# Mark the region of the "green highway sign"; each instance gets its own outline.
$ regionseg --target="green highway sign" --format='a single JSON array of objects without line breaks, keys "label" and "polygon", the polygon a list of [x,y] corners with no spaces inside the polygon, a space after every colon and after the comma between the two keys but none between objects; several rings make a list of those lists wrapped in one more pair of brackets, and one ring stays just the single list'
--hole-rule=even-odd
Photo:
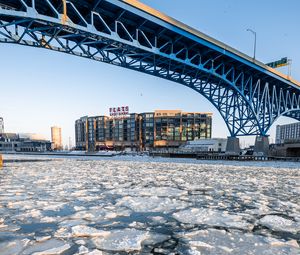
[{"label": "green highway sign", "polygon": [[265,64],[268,66],[274,68],[276,68],[288,65],[288,60],[286,56],[285,58],[283,58],[280,60]]}]

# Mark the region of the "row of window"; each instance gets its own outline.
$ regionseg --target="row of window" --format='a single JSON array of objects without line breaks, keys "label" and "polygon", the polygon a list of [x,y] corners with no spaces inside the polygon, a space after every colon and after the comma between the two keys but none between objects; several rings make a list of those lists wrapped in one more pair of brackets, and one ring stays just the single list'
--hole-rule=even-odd
[{"label": "row of window", "polygon": [[189,114],[184,117],[181,115],[177,117],[154,117],[153,113],[140,114],[141,118],[135,115],[133,118],[112,120],[107,118],[99,119],[83,119],[83,122],[77,121],[75,122],[76,136],[76,142],[79,144],[86,141],[86,139],[91,143],[98,141],[99,142],[112,141],[139,141],[140,139],[145,143],[150,144],[157,140],[176,141],[185,141],[204,138],[211,138],[211,117],[206,115],[197,115],[204,118],[195,118],[193,114]]}]

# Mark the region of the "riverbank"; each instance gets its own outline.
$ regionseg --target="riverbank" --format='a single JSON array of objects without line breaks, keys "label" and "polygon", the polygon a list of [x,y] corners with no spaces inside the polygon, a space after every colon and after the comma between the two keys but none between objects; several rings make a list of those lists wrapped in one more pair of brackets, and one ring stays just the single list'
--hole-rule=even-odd
[{"label": "riverbank", "polygon": [[211,160],[216,161],[220,160],[224,161],[281,161],[300,162],[300,158],[298,157],[277,157],[273,156],[251,155],[234,155],[223,153],[206,153],[184,152],[163,152],[159,151],[161,152],[152,152],[151,151],[150,156],[155,157],[178,158],[191,158],[199,160]]},{"label": "riverbank", "polygon": [[[157,152],[153,151],[148,153],[126,152],[108,151],[94,152],[74,151],[71,152],[1,152],[2,155],[41,156],[67,157],[90,157],[99,158],[104,157],[127,156],[148,156],[158,158],[160,157],[165,158],[171,158],[192,159],[208,161],[279,161],[296,162],[300,162],[300,157],[278,157],[272,156],[250,155],[232,155],[224,153],[206,153],[184,152],[177,152],[159,151]],[[3,160],[4,163],[8,161]]]},{"label": "riverbank", "polygon": [[5,155],[26,155],[45,156],[55,156],[74,157],[82,156],[97,157],[112,157],[117,155],[121,155],[124,153],[117,152],[111,151],[113,152],[94,152],[96,153],[77,151],[74,151],[70,152],[1,152],[0,154]]}]

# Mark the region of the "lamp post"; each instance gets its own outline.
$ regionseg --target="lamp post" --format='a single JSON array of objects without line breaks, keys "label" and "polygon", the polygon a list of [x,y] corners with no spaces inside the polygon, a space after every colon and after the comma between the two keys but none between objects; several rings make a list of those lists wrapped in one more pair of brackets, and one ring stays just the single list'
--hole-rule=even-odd
[{"label": "lamp post", "polygon": [[247,31],[251,32],[254,36],[254,55],[253,59],[255,60],[256,56],[256,32],[255,31],[251,29],[247,29]]}]

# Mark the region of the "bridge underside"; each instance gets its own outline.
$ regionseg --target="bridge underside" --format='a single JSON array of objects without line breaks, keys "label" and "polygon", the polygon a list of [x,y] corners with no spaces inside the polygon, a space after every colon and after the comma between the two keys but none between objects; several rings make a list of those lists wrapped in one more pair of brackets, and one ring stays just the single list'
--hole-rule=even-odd
[{"label": "bridge underside", "polygon": [[300,120],[300,88],[256,67],[254,63],[242,59],[231,52],[220,48],[213,43],[188,33],[159,19],[123,2],[115,0],[97,1],[66,1],[65,6],[61,0],[0,0],[0,43],[11,43],[47,49],[82,57],[127,68],[176,82],[193,89],[209,100],[217,109],[225,121],[231,136],[261,135],[265,136],[275,120],[281,116],[285,116]]}]

